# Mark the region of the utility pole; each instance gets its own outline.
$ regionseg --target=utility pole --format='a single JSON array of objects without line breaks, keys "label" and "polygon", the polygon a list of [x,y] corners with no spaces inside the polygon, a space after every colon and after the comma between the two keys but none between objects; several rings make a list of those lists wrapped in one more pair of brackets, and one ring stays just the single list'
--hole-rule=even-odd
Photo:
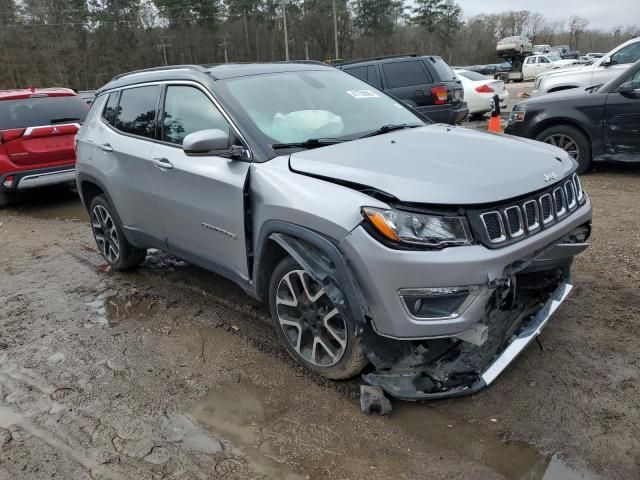
[{"label": "utility pole", "polygon": [[161,42],[157,47],[161,49],[163,54],[164,64],[166,66],[168,65],[167,54],[167,47],[171,47],[173,45],[165,43],[165,39],[161,37]]},{"label": "utility pole", "polygon": [[334,31],[335,53],[335,57],[336,61],[339,57],[338,38],[338,28],[337,17],[336,0],[333,0],[332,3],[333,9]]},{"label": "utility pole", "polygon": [[289,62],[289,49],[288,34],[287,30],[286,11],[286,0],[282,0],[283,20],[284,39],[285,49],[285,60]]},{"label": "utility pole", "polygon": [[228,41],[228,34],[224,34],[223,37],[224,41],[218,45],[223,47],[224,57],[225,64],[226,63],[228,63],[228,53],[227,49]]},{"label": "utility pole", "polygon": [[309,48],[308,41],[305,41],[305,60],[309,60]]}]

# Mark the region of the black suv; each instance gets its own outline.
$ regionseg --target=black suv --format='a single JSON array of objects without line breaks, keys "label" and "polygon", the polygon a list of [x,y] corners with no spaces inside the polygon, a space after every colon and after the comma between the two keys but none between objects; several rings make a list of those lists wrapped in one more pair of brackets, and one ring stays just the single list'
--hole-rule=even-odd
[{"label": "black suv", "polygon": [[397,98],[431,120],[437,123],[457,124],[463,121],[468,115],[468,108],[464,98],[464,91],[461,83],[447,63],[439,56],[420,56],[416,54],[370,58],[345,62],[335,66],[383,90]]}]

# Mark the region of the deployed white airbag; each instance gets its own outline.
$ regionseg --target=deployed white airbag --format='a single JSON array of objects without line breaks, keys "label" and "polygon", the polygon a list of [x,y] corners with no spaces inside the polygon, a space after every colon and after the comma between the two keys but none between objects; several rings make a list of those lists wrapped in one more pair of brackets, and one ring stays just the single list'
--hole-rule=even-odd
[{"label": "deployed white airbag", "polygon": [[343,122],[341,117],[327,110],[299,110],[287,114],[275,113],[271,126],[265,126],[264,130],[271,137],[283,143],[300,142],[313,138],[337,137],[343,132],[344,127]]}]

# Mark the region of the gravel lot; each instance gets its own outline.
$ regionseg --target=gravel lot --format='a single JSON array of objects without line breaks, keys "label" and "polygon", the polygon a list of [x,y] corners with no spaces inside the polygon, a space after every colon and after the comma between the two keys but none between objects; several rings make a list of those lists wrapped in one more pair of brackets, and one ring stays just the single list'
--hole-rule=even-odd
[{"label": "gravel lot", "polygon": [[359,381],[329,382],[305,372],[290,360],[277,341],[264,309],[227,280],[153,250],[141,268],[126,274],[110,272],[95,249],[85,214],[74,193],[64,189],[33,194],[18,207],[0,211],[0,479],[204,478],[345,479],[429,478],[500,479],[628,479],[640,477],[640,294],[640,219],[638,215],[640,167],[604,166],[582,180],[595,205],[592,247],[575,262],[576,290],[541,335],[544,352],[532,345],[492,387],[470,397],[420,404],[395,402],[392,417],[364,417],[357,402]]}]

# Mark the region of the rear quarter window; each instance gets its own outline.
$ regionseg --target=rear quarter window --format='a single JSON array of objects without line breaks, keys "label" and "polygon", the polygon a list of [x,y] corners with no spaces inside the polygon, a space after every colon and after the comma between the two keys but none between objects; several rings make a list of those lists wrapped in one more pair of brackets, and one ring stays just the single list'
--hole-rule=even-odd
[{"label": "rear quarter window", "polygon": [[117,109],[118,99],[119,92],[113,92],[108,95],[108,98],[104,109],[102,113],[102,117],[106,123],[111,124],[109,125],[114,125],[115,118]]},{"label": "rear quarter window", "polygon": [[454,80],[456,77],[454,72],[451,68],[442,58],[436,57],[430,57],[425,59],[432,69],[436,71],[437,75],[441,81],[447,81]]}]

